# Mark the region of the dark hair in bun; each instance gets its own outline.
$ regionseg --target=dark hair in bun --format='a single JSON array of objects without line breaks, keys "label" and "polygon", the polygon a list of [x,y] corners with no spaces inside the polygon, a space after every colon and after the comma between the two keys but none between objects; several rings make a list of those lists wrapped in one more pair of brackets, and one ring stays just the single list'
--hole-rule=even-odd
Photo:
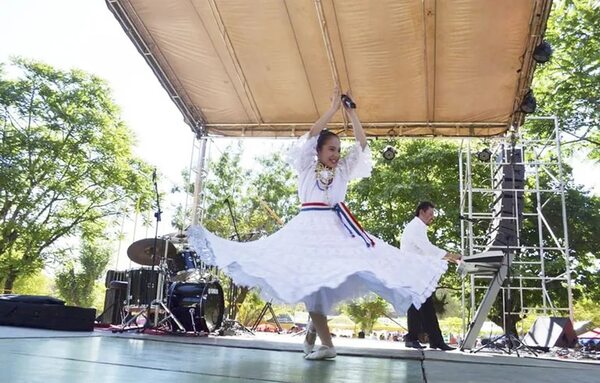
[{"label": "dark hair in bun", "polygon": [[335,137],[339,139],[338,135],[328,130],[322,130],[319,135],[317,141],[317,151],[320,151],[327,140],[332,137]]}]

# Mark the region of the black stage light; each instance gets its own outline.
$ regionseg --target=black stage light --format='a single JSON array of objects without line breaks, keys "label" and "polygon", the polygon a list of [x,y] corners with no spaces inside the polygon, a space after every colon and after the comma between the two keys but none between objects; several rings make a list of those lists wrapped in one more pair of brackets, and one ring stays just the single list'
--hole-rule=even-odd
[{"label": "black stage light", "polygon": [[522,101],[520,106],[520,110],[525,113],[531,113],[535,112],[537,104],[534,96],[532,90],[529,90],[525,95]]},{"label": "black stage light", "polygon": [[389,161],[394,159],[396,155],[397,151],[393,146],[388,145],[381,153],[384,158]]},{"label": "black stage light", "polygon": [[533,56],[534,60],[539,63],[545,63],[549,61],[553,52],[553,50],[551,46],[548,42],[544,41],[543,41],[534,49]]},{"label": "black stage light", "polygon": [[487,148],[484,148],[484,149],[477,153],[477,157],[480,161],[484,162],[488,162],[490,161],[492,156],[492,152]]}]

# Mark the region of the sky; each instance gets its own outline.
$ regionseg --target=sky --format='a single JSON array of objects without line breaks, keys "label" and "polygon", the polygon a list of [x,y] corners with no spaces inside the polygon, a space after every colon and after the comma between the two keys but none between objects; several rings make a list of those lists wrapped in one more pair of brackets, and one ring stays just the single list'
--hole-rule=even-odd
[{"label": "sky", "polygon": [[[135,134],[137,142],[135,153],[157,168],[161,176],[158,180],[160,190],[167,193],[160,206],[165,213],[159,228],[159,234],[165,234],[173,231],[169,226],[172,208],[182,197],[170,196],[168,192],[173,185],[181,181],[180,173],[190,164],[193,135],[190,129],[183,121],[183,117],[160,84],[150,68],[129,39],[103,0],[0,0],[0,62],[7,63],[10,56],[20,56],[41,61],[63,70],[78,68],[104,78],[112,88],[114,101],[121,107],[122,118]],[[280,150],[286,142],[281,140],[253,140],[244,144],[243,163],[250,167],[256,155]],[[126,248],[135,240],[154,236],[154,228],[145,229],[139,228],[133,233],[133,222],[125,222],[126,235],[118,250],[119,267],[127,267]],[[575,167],[575,180],[600,193],[600,176],[591,178],[589,174],[598,174],[598,168],[580,158]],[[222,153],[234,140],[217,139],[210,143],[209,151],[212,159]]]}]

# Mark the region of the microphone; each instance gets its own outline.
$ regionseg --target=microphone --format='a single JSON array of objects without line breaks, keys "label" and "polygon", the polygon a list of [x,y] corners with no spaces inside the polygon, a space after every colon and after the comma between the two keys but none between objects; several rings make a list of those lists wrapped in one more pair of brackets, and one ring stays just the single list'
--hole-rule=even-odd
[{"label": "microphone", "polygon": [[473,219],[469,218],[462,215],[459,215],[459,218],[462,220],[468,221],[473,223],[477,222]]},{"label": "microphone", "polygon": [[345,94],[342,94],[341,96],[341,100],[344,104],[346,108],[350,109],[354,109],[356,108],[356,104],[355,103],[350,97]]}]

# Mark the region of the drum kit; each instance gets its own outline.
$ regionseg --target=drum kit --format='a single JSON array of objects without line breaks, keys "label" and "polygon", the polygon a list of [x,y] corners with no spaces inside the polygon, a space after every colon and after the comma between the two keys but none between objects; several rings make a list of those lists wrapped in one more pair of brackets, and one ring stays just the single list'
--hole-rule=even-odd
[{"label": "drum kit", "polygon": [[126,286],[127,292],[125,296],[121,325],[112,332],[119,332],[152,328],[175,333],[183,333],[192,332],[197,335],[212,333],[222,326],[224,311],[224,297],[223,290],[212,269],[204,264],[195,252],[187,248],[185,236],[169,235],[159,238],[150,238],[139,240],[131,244],[127,250],[128,257],[134,262],[145,267],[126,270],[125,275],[126,281],[119,282]]}]

